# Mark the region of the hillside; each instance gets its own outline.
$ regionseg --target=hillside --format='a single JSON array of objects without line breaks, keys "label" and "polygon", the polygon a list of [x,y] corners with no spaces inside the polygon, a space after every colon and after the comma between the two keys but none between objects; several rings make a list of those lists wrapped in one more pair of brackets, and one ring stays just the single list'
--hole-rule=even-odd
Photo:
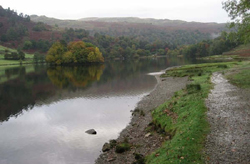
[{"label": "hillside", "polygon": [[89,18],[84,18],[77,20],[62,20],[48,17],[44,16],[31,15],[31,20],[37,22],[43,22],[48,24],[52,26],[58,25],[60,27],[65,28],[83,28],[90,31],[95,32],[101,32],[112,36],[129,35],[132,31],[133,35],[136,31],[142,30],[140,31],[147,30],[161,30],[166,32],[170,32],[180,30],[195,31],[197,30],[203,33],[207,33],[211,34],[214,33],[218,33],[225,29],[225,24],[211,23],[188,22],[179,20],[159,19],[147,18],[145,19],[133,17],[118,18],[120,17],[108,18],[99,18],[95,17]]},{"label": "hillside", "polygon": [[249,44],[241,45],[237,47],[230,51],[224,53],[222,54],[227,56],[229,55],[233,55],[243,57],[248,57],[249,59],[250,55],[250,42]]},{"label": "hillside", "polygon": [[[10,8],[6,9],[2,8],[2,6],[0,6],[0,44],[9,47],[16,48],[20,47],[31,51],[34,50],[39,50],[45,52],[51,44],[53,42],[58,39],[62,38],[62,34],[60,31],[52,30],[54,29],[50,26],[40,22],[39,23],[31,21],[29,16],[28,15],[24,15],[21,13],[19,14],[13,10],[10,10]],[[31,42],[32,42],[34,46],[33,47],[29,47],[30,43]]]},{"label": "hillside", "polygon": [[147,18],[149,19],[144,19],[131,17],[125,18],[87,18],[76,20],[61,20],[44,16],[29,15],[18,14],[14,10],[4,9],[0,5],[0,44],[9,47],[16,48],[20,48],[27,52],[33,52],[38,51],[46,53],[54,41],[63,40],[67,42],[82,40],[97,46],[100,50],[105,58],[128,58],[158,55],[167,55],[168,50],[172,50],[180,46],[185,45],[195,44],[201,41],[211,39],[225,29],[225,24],[211,23],[188,22],[179,20],[157,19]]}]

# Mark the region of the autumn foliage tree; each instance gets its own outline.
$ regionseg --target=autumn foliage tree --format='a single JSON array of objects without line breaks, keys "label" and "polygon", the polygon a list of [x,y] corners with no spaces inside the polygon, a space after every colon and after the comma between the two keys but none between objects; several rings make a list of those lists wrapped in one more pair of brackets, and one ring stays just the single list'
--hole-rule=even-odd
[{"label": "autumn foliage tree", "polygon": [[104,59],[101,52],[100,53],[99,48],[94,46],[94,45],[81,41],[77,41],[71,42],[67,45],[66,42],[62,41],[58,42],[55,42],[50,48],[46,57],[46,61],[52,64],[60,65],[63,64],[85,63],[91,63],[96,62],[94,63],[100,62],[104,62]]}]

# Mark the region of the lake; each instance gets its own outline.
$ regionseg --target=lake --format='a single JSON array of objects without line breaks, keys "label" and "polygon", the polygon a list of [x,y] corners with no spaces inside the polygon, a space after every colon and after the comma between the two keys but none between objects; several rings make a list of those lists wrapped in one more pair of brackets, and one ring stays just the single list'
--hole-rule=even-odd
[{"label": "lake", "polygon": [[[157,83],[155,77],[147,74],[153,72],[157,72],[171,66],[181,65],[191,63],[182,59],[157,58],[155,59],[144,59],[133,61],[119,61],[107,62],[102,65],[81,66],[69,67],[49,67],[45,65],[33,65],[12,67],[0,67],[0,164],[92,164],[101,152],[103,144],[111,139],[116,139],[121,131],[129,124],[131,117],[131,112],[142,98],[153,90]],[[89,129],[95,129],[98,135],[90,135],[84,132]]]}]

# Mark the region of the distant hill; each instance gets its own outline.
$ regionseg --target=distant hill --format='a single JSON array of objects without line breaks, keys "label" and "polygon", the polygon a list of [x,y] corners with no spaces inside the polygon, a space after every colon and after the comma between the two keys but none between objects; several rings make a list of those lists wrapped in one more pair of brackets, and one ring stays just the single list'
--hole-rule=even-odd
[{"label": "distant hill", "polygon": [[107,34],[113,36],[129,35],[130,32],[134,30],[137,31],[144,30],[148,29],[161,30],[168,32],[179,30],[193,31],[197,30],[203,33],[208,33],[210,34],[215,33],[219,33],[225,29],[226,24],[220,23],[211,23],[189,22],[178,20],[161,19],[145,18],[145,19],[133,17],[124,17],[102,18],[92,17],[88,18],[84,18],[77,20],[62,20],[48,17],[44,16],[31,15],[30,17],[32,21],[39,22],[43,22],[52,26],[58,25],[60,27],[65,28],[82,28],[89,31],[94,32],[98,32]]},{"label": "distant hill", "polygon": [[225,30],[225,24],[211,23],[188,22],[179,20],[157,19],[147,18],[149,19],[144,19],[132,17],[122,18],[85,18],[77,20],[63,20],[42,16],[17,14],[14,10],[4,9],[0,6],[0,44],[4,45],[8,47],[21,48],[27,52],[36,51],[47,52],[51,45],[58,40],[63,40],[67,42],[82,40],[99,47],[105,58],[129,58],[154,55],[166,55],[168,50],[172,50],[180,46],[185,45],[196,44],[203,40],[212,39],[212,36],[216,36],[223,30]]},{"label": "distant hill", "polygon": [[202,25],[207,26],[212,26],[223,27],[224,25],[225,24],[211,23],[207,23],[193,22],[189,22],[181,20],[177,20],[161,19],[147,18],[129,17],[118,17],[102,18],[94,17],[90,17],[88,18],[84,18],[76,20],[78,21],[82,21],[86,22],[91,21],[103,22],[116,23],[139,23],[156,25],[161,26],[184,26],[198,26]]}]

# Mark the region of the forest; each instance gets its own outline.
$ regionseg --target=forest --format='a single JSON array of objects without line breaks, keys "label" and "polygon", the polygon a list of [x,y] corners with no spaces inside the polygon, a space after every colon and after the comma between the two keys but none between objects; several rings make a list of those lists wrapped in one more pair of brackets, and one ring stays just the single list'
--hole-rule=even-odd
[{"label": "forest", "polygon": [[[68,28],[67,24],[72,26],[74,21],[67,22],[60,20],[53,19],[53,21],[46,17],[43,19],[41,17],[24,15],[23,13],[18,14],[17,12],[9,8],[5,9],[0,6],[0,44],[10,47],[29,52],[37,52],[37,54],[45,54],[54,44],[58,44],[58,41],[63,41],[67,44],[73,41],[82,41],[97,47],[105,59],[125,59],[136,58],[155,55],[153,56],[172,55],[176,56],[182,55],[188,58],[202,57],[221,54],[241,44],[249,42],[249,31],[246,30],[249,25],[249,15],[244,15],[240,22],[236,17],[240,17],[240,11],[231,16],[234,21],[230,24],[231,31],[224,31],[223,24],[212,24],[192,23],[181,21],[159,20],[141,20],[137,18],[114,19],[111,23],[109,19],[87,20],[80,20],[94,27],[92,30],[88,30],[80,28]],[[61,27],[66,23],[65,28],[59,27],[57,23],[53,26],[39,21],[42,20],[51,24],[52,21],[59,23]],[[224,3],[224,8],[228,11],[232,10],[229,3]],[[217,32],[221,34],[213,40],[210,35]],[[88,61],[88,53],[84,59],[80,59],[83,61]],[[31,21],[31,17],[33,19],[38,22]],[[74,27],[78,27],[83,24],[79,23],[79,26]],[[68,56],[72,55],[68,53]]]},{"label": "forest", "polygon": [[234,48],[240,44],[241,43],[229,39],[231,34],[226,32],[222,32],[220,36],[212,40],[205,40],[200,42],[196,44],[191,45],[187,45],[181,46],[175,49],[171,50],[169,50],[167,54],[170,55],[179,56],[177,55],[182,55],[187,58],[198,58],[215,55],[219,55]]},{"label": "forest", "polygon": [[211,33],[207,30],[202,32],[196,29],[186,29],[178,28],[174,31],[173,28],[160,27],[148,24],[143,24],[139,23],[133,26],[133,23],[120,31],[110,29],[108,32],[96,30],[97,31],[90,31],[80,28],[60,28],[58,25],[50,26],[42,22],[32,22],[29,15],[18,14],[15,10],[7,9],[0,7],[0,32],[1,36],[0,40],[0,44],[10,47],[18,48],[27,52],[37,52],[45,54],[56,41],[64,40],[67,44],[73,41],[82,41],[91,43],[99,48],[104,58],[111,59],[117,58],[122,59],[136,58],[144,56],[157,55],[157,56],[166,55],[169,51],[177,48],[183,45],[194,44],[211,37]]},{"label": "forest", "polygon": [[19,14],[15,11],[10,9],[10,8],[5,9],[0,6],[0,44],[8,47],[25,50],[26,51],[33,51],[31,52],[38,51],[44,53],[46,53],[54,41],[55,42],[57,39],[61,38],[61,33],[58,31],[54,31],[50,26],[45,24],[41,22],[36,23],[31,21],[29,15],[24,15],[23,13],[19,13]]},{"label": "forest", "polygon": [[170,55],[183,55],[184,57],[191,58],[198,58],[208,56],[216,55],[220,55],[240,45],[250,43],[250,14],[245,11],[249,10],[250,6],[250,2],[248,1],[242,1],[238,2],[234,1],[227,1],[223,3],[223,7],[228,13],[229,11],[229,16],[231,17],[232,21],[228,27],[232,30],[229,32],[223,31],[220,35],[220,36],[212,40],[204,40],[196,44],[180,46],[174,49],[169,50],[167,54]]}]

